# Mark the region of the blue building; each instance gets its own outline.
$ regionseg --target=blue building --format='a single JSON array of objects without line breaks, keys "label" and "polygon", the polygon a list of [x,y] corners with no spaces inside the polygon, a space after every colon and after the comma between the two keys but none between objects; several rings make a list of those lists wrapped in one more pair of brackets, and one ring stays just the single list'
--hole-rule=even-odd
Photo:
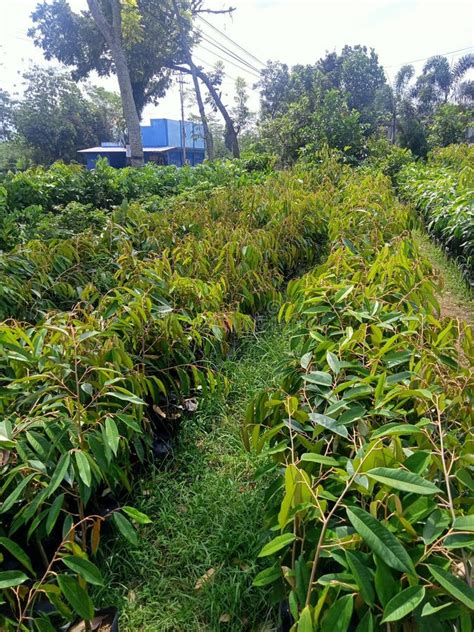
[{"label": "blue building", "polygon": [[[153,162],[160,165],[170,165],[183,166],[183,150],[182,125],[181,121],[162,118],[164,119],[150,119],[150,125],[141,126],[142,138],[145,162]],[[86,157],[87,167],[93,169],[99,157],[105,157],[111,166],[118,168],[126,167],[128,163],[127,151],[124,146],[104,141],[101,146],[84,149],[78,152]],[[184,127],[186,161],[191,167],[204,161],[205,149],[202,125],[197,123],[186,121]]]}]

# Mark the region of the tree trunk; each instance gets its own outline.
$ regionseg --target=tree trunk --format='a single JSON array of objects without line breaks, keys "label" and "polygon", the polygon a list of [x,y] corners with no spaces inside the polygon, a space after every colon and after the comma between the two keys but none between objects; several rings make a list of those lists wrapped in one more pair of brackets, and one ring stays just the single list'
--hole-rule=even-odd
[{"label": "tree trunk", "polygon": [[128,64],[122,44],[121,9],[119,0],[109,0],[112,16],[112,24],[108,23],[97,0],[87,0],[90,11],[110,50],[114,63],[120,90],[123,111],[127,127],[131,151],[131,166],[140,166],[144,165],[144,158],[139,116],[134,99]]},{"label": "tree trunk", "polygon": [[208,158],[211,162],[214,158],[214,145],[212,133],[209,127],[202,97],[194,63],[192,61],[191,57],[189,57],[189,61],[198,107],[203,128]]},{"label": "tree trunk", "polygon": [[392,115],[391,144],[395,144],[396,139],[397,121],[397,111],[395,105],[393,109]]},{"label": "tree trunk", "polygon": [[210,160],[214,160],[214,146],[212,134],[209,127],[196,72],[196,67],[192,60],[191,52],[182,27],[182,20],[177,2],[176,0],[173,0],[173,6],[176,19],[178,21],[181,43],[186,57],[186,61],[190,68],[197,102],[200,116],[203,128],[208,158]]},{"label": "tree trunk", "polygon": [[[224,119],[226,127],[226,131],[232,153],[235,159],[240,157],[240,152],[237,134],[232,120],[220,97],[209,78],[204,72],[195,66],[195,72],[197,76],[206,86],[214,100],[216,105]],[[173,66],[172,69],[187,73],[188,74],[192,74],[191,69],[185,68],[178,66]]]}]

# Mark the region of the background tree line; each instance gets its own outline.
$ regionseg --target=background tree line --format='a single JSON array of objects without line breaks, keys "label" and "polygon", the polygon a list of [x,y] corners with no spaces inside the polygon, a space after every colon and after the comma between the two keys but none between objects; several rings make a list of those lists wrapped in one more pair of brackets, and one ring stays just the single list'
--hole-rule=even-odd
[{"label": "background tree line", "polygon": [[[78,149],[104,140],[127,141],[132,147],[132,164],[143,164],[143,154],[139,126],[144,107],[159,102],[171,85],[176,72],[184,73],[192,79],[192,89],[189,97],[192,116],[203,123],[209,158],[240,155],[241,147],[275,155],[282,165],[290,164],[302,155],[308,156],[325,144],[343,151],[350,161],[366,156],[368,141],[373,138],[385,138],[423,157],[430,148],[464,141],[473,118],[474,82],[467,77],[474,66],[474,54],[465,55],[453,67],[445,56],[435,56],[427,61],[417,78],[413,66],[402,66],[391,87],[374,50],[358,45],[344,47],[340,53],[330,52],[313,64],[289,66],[281,62],[269,61],[254,86],[248,86],[241,77],[236,81],[234,101],[228,105],[222,86],[224,68],[219,64],[210,72],[194,61],[193,51],[201,36],[194,20],[203,13],[211,12],[201,0],[88,0],[88,11],[75,13],[66,0],[46,0],[39,3],[32,14],[33,25],[28,34],[43,51],[45,59],[58,61],[66,70],[33,68],[25,76],[26,87],[22,99],[16,101],[4,91],[0,91],[0,162],[9,166],[16,157],[47,164],[57,159],[68,161],[76,159]],[[86,82],[93,71],[102,77],[117,75],[120,95],[87,85],[81,89],[77,82]],[[249,88],[260,91],[260,111],[258,116],[249,111]],[[219,12],[231,13],[234,9],[228,8]]]}]

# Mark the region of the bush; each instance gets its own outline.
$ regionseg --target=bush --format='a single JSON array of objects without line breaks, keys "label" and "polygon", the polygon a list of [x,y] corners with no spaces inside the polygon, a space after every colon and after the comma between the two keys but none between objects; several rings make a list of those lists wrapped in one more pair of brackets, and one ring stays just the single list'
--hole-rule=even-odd
[{"label": "bush", "polygon": [[[313,263],[323,250],[326,237],[325,214],[335,190],[312,192],[307,182],[282,173],[261,185],[242,184],[238,187],[216,187],[189,200],[178,198],[170,209],[151,214],[138,203],[121,205],[108,219],[101,233],[89,231],[66,240],[33,241],[0,256],[0,272],[5,280],[0,291],[0,371],[0,455],[3,479],[0,518],[0,544],[7,551],[0,572],[0,588],[4,601],[0,611],[0,626],[6,630],[32,624],[41,630],[59,629],[64,620],[91,619],[94,611],[90,587],[103,582],[94,561],[105,524],[111,525],[134,545],[137,537],[134,527],[146,523],[147,517],[124,503],[136,467],[150,461],[153,437],[175,426],[187,399],[226,386],[211,369],[216,359],[225,353],[233,337],[253,330],[253,317],[277,300],[283,279],[301,266]],[[61,225],[65,231],[77,213],[95,212],[89,207],[71,201]]]},{"label": "bush", "polygon": [[376,172],[380,172],[389,177],[395,185],[396,177],[403,167],[414,162],[415,158],[409,149],[399,147],[389,142],[387,139],[382,138],[380,139],[370,139],[367,144],[367,156],[365,160],[362,164]]},{"label": "bush", "polygon": [[392,200],[384,179],[369,177],[353,182],[343,193],[338,221],[332,228],[337,239],[327,263],[288,286],[287,302],[280,309],[281,318],[292,326],[292,357],[282,360],[280,389],[260,393],[248,408],[242,434],[246,447],[269,456],[274,463],[264,468],[268,483],[265,545],[258,556],[270,561],[255,579],[254,586],[274,586],[274,599],[286,598],[297,630],[377,630],[387,625],[420,630],[457,630],[469,625],[474,603],[466,557],[474,544],[471,471],[473,441],[471,423],[474,382],[459,347],[462,341],[468,364],[473,358],[472,333],[454,320],[441,319],[429,268],[409,236],[399,235],[408,225],[406,211]]},{"label": "bush", "polygon": [[428,165],[420,164],[408,166],[401,171],[398,178],[398,184],[401,194],[417,208],[429,231],[448,251],[459,263],[464,270],[468,279],[474,281],[474,169],[472,165],[472,151],[466,146],[452,146],[429,154]]}]

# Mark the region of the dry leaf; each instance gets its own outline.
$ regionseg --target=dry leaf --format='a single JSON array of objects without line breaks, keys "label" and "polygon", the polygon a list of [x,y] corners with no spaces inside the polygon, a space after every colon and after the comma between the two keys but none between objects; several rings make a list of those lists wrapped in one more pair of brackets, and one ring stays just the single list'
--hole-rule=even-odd
[{"label": "dry leaf", "polygon": [[197,581],[195,585],[195,590],[199,590],[212,578],[215,573],[216,572],[214,568],[211,568],[208,570]]},{"label": "dry leaf", "polygon": [[198,402],[196,398],[189,398],[191,399],[186,399],[184,402],[184,406],[186,410],[190,412],[194,412],[197,410],[198,406]]},{"label": "dry leaf", "polygon": [[154,404],[153,406],[153,410],[159,415],[163,418],[166,418],[167,415],[166,414],[158,405]]}]

